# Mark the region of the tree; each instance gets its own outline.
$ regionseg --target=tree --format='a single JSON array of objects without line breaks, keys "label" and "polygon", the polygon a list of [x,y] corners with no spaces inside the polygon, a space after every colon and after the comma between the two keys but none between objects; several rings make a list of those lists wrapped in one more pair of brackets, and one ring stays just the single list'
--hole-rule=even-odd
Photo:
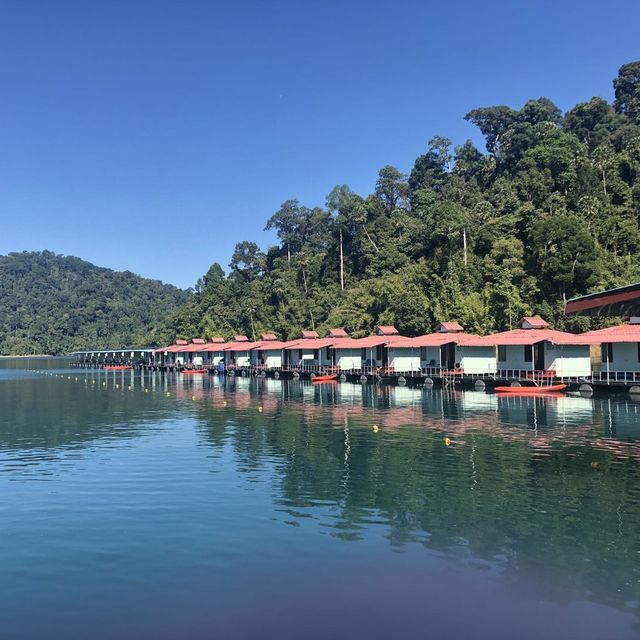
[{"label": "tree", "polygon": [[389,215],[397,208],[406,206],[409,192],[406,180],[406,176],[394,167],[387,165],[380,170],[376,184],[375,195],[382,205],[386,214]]},{"label": "tree", "polygon": [[588,290],[589,286],[595,282],[598,274],[598,258],[595,244],[584,222],[579,218],[572,215],[563,214],[542,218],[533,224],[529,237],[532,265],[539,276],[538,280],[541,292],[549,298],[558,297],[563,300]]},{"label": "tree", "polygon": [[229,265],[233,272],[241,277],[246,282],[250,282],[257,278],[263,270],[265,257],[255,242],[247,241],[237,243]]},{"label": "tree", "polygon": [[615,94],[614,107],[617,112],[626,115],[633,121],[640,124],[640,60],[625,64],[620,67],[617,78],[613,82]]},{"label": "tree", "polygon": [[513,109],[507,106],[497,106],[493,107],[484,107],[475,109],[469,112],[463,118],[477,126],[485,137],[487,151],[494,156],[498,156],[500,152],[500,145],[504,134],[508,129],[516,120],[517,116],[517,112]]}]

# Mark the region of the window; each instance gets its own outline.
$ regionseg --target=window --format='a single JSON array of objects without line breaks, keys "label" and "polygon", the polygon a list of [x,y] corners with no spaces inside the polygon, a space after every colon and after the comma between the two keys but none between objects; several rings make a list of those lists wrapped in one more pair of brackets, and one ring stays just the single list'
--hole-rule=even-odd
[{"label": "window", "polygon": [[319,351],[318,349],[314,349],[313,354],[313,358],[315,361],[319,360]]},{"label": "window", "polygon": [[361,351],[361,359],[363,363],[365,361],[367,357],[366,353],[366,349],[364,348],[362,348]]},{"label": "window", "polygon": [[524,361],[527,362],[532,362],[533,360],[533,345],[524,345]]},{"label": "window", "polygon": [[[601,351],[602,357],[602,362],[605,363],[609,362],[609,363],[613,362],[613,347],[612,343],[602,343]],[[639,354],[640,357],[640,351]]]},{"label": "window", "polygon": [[498,360],[501,362],[505,362],[507,359],[506,349],[506,345],[499,345],[498,348]]},{"label": "window", "polygon": [[[426,361],[427,359],[427,347],[420,347],[420,360],[422,361]],[[639,350],[640,348],[640,342],[639,344]]]}]

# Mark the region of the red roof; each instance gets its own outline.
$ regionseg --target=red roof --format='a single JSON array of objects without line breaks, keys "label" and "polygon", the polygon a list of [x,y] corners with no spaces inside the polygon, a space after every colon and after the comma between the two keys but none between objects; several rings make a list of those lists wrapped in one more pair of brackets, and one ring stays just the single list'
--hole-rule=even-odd
[{"label": "red roof", "polygon": [[388,345],[394,348],[407,348],[434,347],[449,343],[465,344],[467,340],[471,340],[480,337],[472,334],[456,333],[451,334],[446,332],[428,334],[414,338],[401,338]]},{"label": "red roof", "polygon": [[286,347],[290,342],[286,342],[277,340],[265,340],[260,342],[254,347],[252,347],[252,350],[262,351],[273,350],[280,350]]},{"label": "red roof", "polygon": [[288,350],[293,349],[298,349],[311,350],[320,349],[326,347],[332,346],[341,339],[332,338],[326,337],[328,338],[307,338],[295,340],[287,342],[284,348]]},{"label": "red roof", "polygon": [[612,327],[586,332],[580,335],[584,338],[589,340],[594,344],[605,342],[614,342],[618,343],[627,342],[640,342],[640,324],[623,324]]},{"label": "red roof", "polygon": [[345,330],[346,329],[340,328],[333,328],[329,330],[329,337],[336,338],[348,337],[348,335]]},{"label": "red roof", "polygon": [[253,349],[263,343],[260,341],[251,342],[244,336],[238,336],[243,339],[234,341],[220,346],[220,351],[229,351],[236,352],[247,351]]},{"label": "red roof", "polygon": [[460,343],[464,346],[477,346],[530,345],[543,341],[547,341],[553,344],[560,345],[586,345],[590,344],[589,340],[580,335],[549,329],[516,329],[486,336],[470,336]]},{"label": "red roof", "polygon": [[517,327],[522,328],[525,323],[529,324],[533,329],[541,329],[549,327],[549,323],[539,316],[535,316],[531,317],[524,317],[518,322]]},{"label": "red roof", "polygon": [[377,327],[376,333],[379,335],[384,335],[388,336],[392,335],[396,335],[399,333],[397,329],[393,326],[388,325],[386,326],[381,326]]},{"label": "red roof", "polygon": [[185,341],[178,341],[182,344],[177,343],[166,347],[156,349],[154,352],[156,353],[160,352],[164,353],[168,353],[185,350],[184,349],[187,342]]},{"label": "red roof", "polygon": [[461,332],[465,329],[457,322],[439,322],[436,328],[436,331],[445,332]]},{"label": "red roof", "polygon": [[220,340],[214,337],[209,343],[205,345],[201,350],[205,352],[215,352],[224,351],[229,343],[225,343],[224,340]]},{"label": "red roof", "polygon": [[201,342],[191,344],[185,347],[180,348],[175,351],[182,352],[204,352],[207,345],[203,339]]},{"label": "red roof", "polygon": [[301,337],[304,339],[308,339],[319,338],[319,334],[315,331],[302,331]]},{"label": "red roof", "polygon": [[177,341],[176,339],[175,345],[187,345],[188,343],[188,341],[187,340],[179,339]]},{"label": "red roof", "polygon": [[341,339],[335,343],[335,348],[340,349],[371,348],[383,345],[394,346],[396,342],[407,340],[409,339],[401,336],[376,335],[357,339],[349,338]]},{"label": "red roof", "polygon": [[216,343],[224,343],[225,341],[223,337],[219,336],[214,336],[216,337],[212,337],[209,341],[209,344]]},{"label": "red roof", "polygon": [[205,344],[205,340],[201,338],[193,338],[191,342],[193,343],[191,344],[201,344],[199,345]]},{"label": "red roof", "polygon": [[248,342],[249,340],[247,336],[243,335],[235,335],[234,338],[235,342]]},{"label": "red roof", "polygon": [[264,341],[275,341],[277,340],[277,336],[275,334],[271,333],[266,333],[262,334],[261,339]]}]

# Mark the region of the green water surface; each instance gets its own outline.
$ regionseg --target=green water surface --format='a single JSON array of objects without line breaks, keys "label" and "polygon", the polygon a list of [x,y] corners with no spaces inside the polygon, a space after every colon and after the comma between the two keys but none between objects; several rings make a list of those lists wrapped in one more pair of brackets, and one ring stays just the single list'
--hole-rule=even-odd
[{"label": "green water surface", "polygon": [[501,398],[486,393],[345,384],[312,385],[307,382],[72,370],[64,360],[0,361],[0,639],[89,638],[563,638],[602,639],[633,638],[640,632],[640,405],[625,397]]}]

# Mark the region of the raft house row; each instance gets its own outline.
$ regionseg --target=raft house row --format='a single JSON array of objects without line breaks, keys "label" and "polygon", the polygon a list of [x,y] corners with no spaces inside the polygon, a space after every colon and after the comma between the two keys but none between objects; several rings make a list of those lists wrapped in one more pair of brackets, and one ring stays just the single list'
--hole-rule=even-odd
[{"label": "raft house row", "polygon": [[219,362],[224,361],[225,372],[232,375],[263,375],[295,377],[336,374],[340,380],[379,381],[433,385],[460,384],[478,388],[508,384],[550,385],[560,382],[584,391],[607,388],[617,388],[640,393],[640,317],[631,317],[628,324],[577,334],[554,330],[539,316],[521,318],[517,329],[484,336],[466,333],[458,322],[441,322],[433,333],[411,338],[399,335],[394,326],[379,326],[375,335],[357,339],[349,337],[344,329],[331,329],[325,338],[314,331],[304,331],[298,340],[280,341],[274,333],[263,334],[260,340],[252,341],[246,336],[238,335],[229,343],[222,338],[179,340],[168,347],[76,352],[75,367],[102,367],[114,365],[128,365],[134,368],[167,371],[205,369],[211,373],[217,372]]}]

